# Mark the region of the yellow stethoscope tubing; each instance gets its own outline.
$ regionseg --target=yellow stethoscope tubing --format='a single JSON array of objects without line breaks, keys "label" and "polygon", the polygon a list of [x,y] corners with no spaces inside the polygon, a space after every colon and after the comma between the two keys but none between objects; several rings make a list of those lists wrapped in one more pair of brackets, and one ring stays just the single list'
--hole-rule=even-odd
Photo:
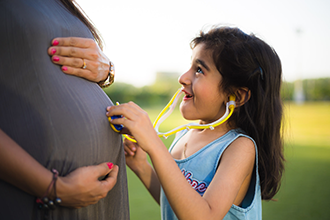
[{"label": "yellow stethoscope tubing", "polygon": [[[171,135],[176,133],[179,131],[186,129],[209,129],[213,130],[215,128],[214,127],[218,126],[228,120],[229,118],[232,114],[236,105],[235,100],[235,96],[233,95],[230,96],[229,101],[226,105],[226,111],[224,115],[220,118],[212,123],[206,124],[188,123],[190,124],[183,125],[171,130],[171,131],[164,133],[159,132],[158,130],[159,126],[168,116],[173,110],[178,100],[179,95],[183,92],[181,90],[177,91],[177,92],[169,103],[163,110],[159,115],[155,121],[154,126],[155,129],[158,134],[159,137],[163,137],[166,138]],[[168,112],[165,115],[164,112],[168,109],[166,108],[170,108]]]},{"label": "yellow stethoscope tubing", "polygon": [[120,131],[121,130],[117,130],[117,129],[111,122],[111,117],[109,117],[108,120],[110,123],[111,128],[116,132],[119,133]]},{"label": "yellow stethoscope tubing", "polygon": [[[215,121],[211,123],[202,125],[204,124],[191,123],[184,125],[178,127],[173,129],[168,132],[163,133],[159,132],[159,127],[162,122],[172,113],[179,99],[180,94],[182,94],[182,89],[179,89],[174,95],[169,102],[160,113],[156,119],[153,125],[159,137],[164,137],[165,139],[169,136],[178,132],[185,129],[209,129],[213,130],[214,128],[215,127],[220,125],[229,119],[233,113],[234,110],[236,106],[235,99],[235,95],[230,95],[229,102],[226,103],[226,111],[222,117]],[[127,138],[129,140],[136,143],[136,141],[134,138],[127,136],[129,135],[124,134],[123,136]],[[113,129],[117,132],[120,132],[111,124]],[[168,111],[166,110],[169,109]]]},{"label": "yellow stethoscope tubing", "polygon": [[[174,95],[171,99],[170,101],[164,108],[160,113],[155,120],[153,125],[157,132],[158,132],[159,125],[172,113],[179,99],[179,97],[182,93],[182,91],[180,88]],[[166,111],[169,107],[169,109],[166,113]]]}]

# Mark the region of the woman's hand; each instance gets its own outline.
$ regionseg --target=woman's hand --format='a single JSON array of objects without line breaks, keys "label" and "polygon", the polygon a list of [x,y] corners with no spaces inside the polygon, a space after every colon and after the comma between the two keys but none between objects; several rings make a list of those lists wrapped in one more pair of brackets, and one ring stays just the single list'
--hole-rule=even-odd
[{"label": "woman's hand", "polygon": [[[78,168],[66,176],[59,176],[56,182],[57,197],[62,199],[62,206],[77,208],[86,206],[97,203],[100,199],[105,197],[110,190],[115,186],[119,167],[110,163],[103,163],[98,165],[82,167]],[[22,148],[4,132],[0,128],[0,179],[20,189],[33,196],[40,198],[44,196],[53,177],[52,172],[44,167]],[[50,198],[54,198],[54,190],[50,190],[49,193]]]},{"label": "woman's hand", "polygon": [[57,195],[62,201],[61,205],[63,206],[75,208],[85,207],[86,206],[97,203],[100,199],[105,198],[107,194],[115,185],[117,181],[118,170],[119,170],[118,166],[111,163],[103,163],[95,166],[91,166],[81,167],[72,172],[66,176],[62,177],[59,177],[56,183]]},{"label": "woman's hand", "polygon": [[109,64],[110,62],[106,55],[101,50],[98,45],[93,39],[86,38],[70,37],[65,38],[55,38],[52,42],[52,46],[48,48],[48,53],[51,57],[53,63],[57,64],[62,66],[62,71],[67,74],[73,75],[84,78],[93,82],[99,82],[107,79],[109,72],[110,65]]}]

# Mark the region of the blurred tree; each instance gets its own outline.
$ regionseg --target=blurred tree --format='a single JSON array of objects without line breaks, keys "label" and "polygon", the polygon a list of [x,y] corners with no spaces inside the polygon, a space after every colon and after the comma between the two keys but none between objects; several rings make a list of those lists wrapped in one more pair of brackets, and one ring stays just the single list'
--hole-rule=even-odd
[{"label": "blurred tree", "polygon": [[156,106],[165,106],[177,90],[181,87],[178,81],[179,74],[171,72],[156,72],[156,78],[154,84],[138,88],[130,84],[123,83],[119,82],[115,82],[112,86],[104,89],[105,93],[110,97],[113,102],[117,102],[123,103],[127,102],[132,101],[143,107]]},{"label": "blurred tree", "polygon": [[294,83],[292,82],[284,82],[282,83],[281,92],[281,96],[282,100],[287,101],[293,100],[294,92]]},{"label": "blurred tree", "polygon": [[329,101],[330,99],[330,78],[321,78],[317,79],[307,79],[303,81],[304,92],[305,94],[306,100],[313,101]]}]

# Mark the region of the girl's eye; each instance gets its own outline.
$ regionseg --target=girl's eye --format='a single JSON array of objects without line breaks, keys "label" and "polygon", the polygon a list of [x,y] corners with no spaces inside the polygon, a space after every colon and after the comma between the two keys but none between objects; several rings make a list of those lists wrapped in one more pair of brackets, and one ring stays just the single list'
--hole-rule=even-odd
[{"label": "girl's eye", "polygon": [[204,74],[202,69],[199,67],[197,67],[197,71],[195,72],[199,73]]}]

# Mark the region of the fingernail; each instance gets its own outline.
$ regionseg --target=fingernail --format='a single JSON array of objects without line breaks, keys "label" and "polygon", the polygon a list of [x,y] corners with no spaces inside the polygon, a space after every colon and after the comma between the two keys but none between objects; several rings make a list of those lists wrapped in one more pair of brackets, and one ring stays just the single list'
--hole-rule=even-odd
[{"label": "fingernail", "polygon": [[54,46],[56,46],[60,43],[56,40],[54,40],[53,43]]},{"label": "fingernail", "polygon": [[65,66],[63,66],[62,69],[63,71],[67,71],[69,69]]},{"label": "fingernail", "polygon": [[52,48],[51,51],[51,53],[52,55],[56,53],[56,49]]},{"label": "fingernail", "polygon": [[112,165],[114,164],[110,162],[108,163],[107,164],[110,170],[111,169],[112,169],[114,165]]},{"label": "fingernail", "polygon": [[55,56],[53,57],[53,61],[58,62],[59,61],[59,57]]}]

